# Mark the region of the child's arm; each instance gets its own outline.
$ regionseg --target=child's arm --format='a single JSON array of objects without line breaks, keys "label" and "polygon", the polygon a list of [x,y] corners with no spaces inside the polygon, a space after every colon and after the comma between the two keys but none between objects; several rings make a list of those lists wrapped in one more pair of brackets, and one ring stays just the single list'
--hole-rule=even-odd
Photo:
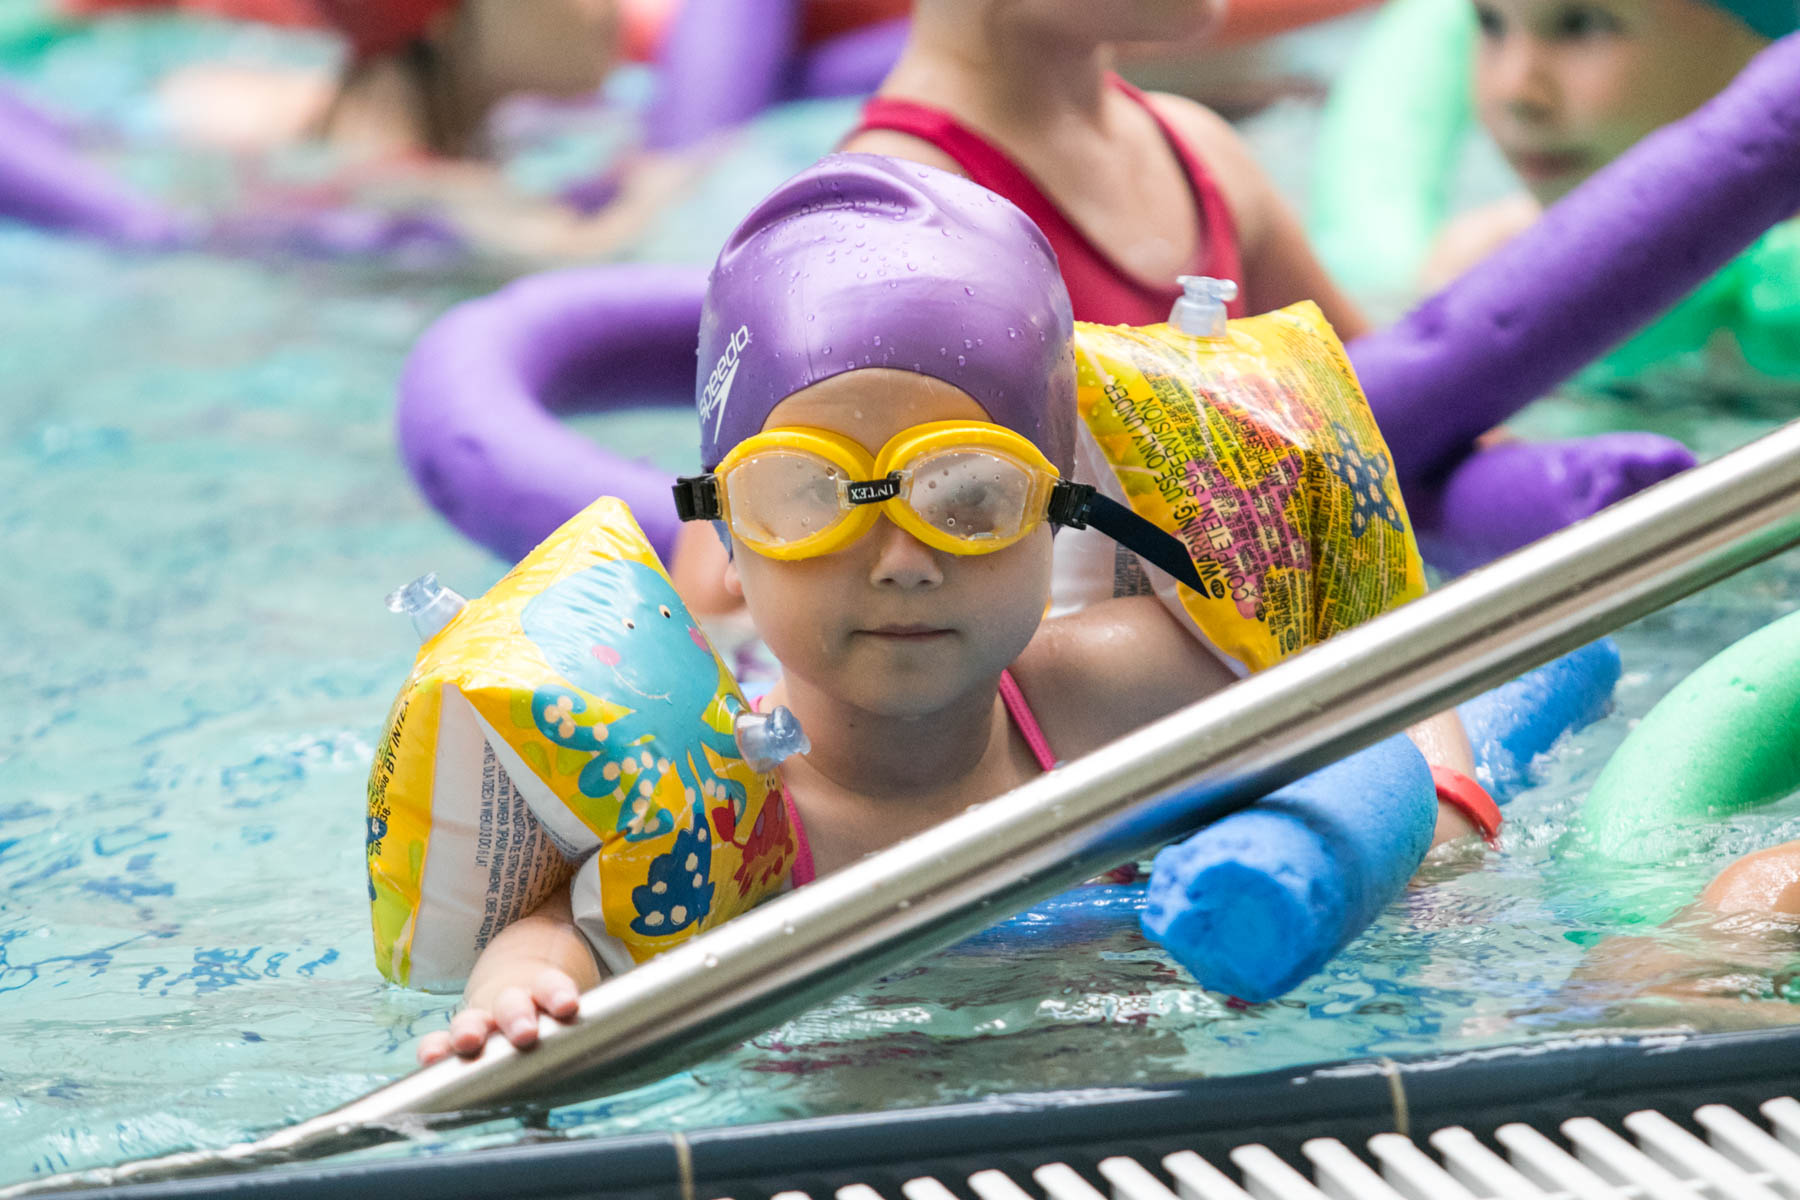
[{"label": "child's arm", "polygon": [[[1692,903],[1663,923],[1674,935],[1609,937],[1592,948],[1564,986],[1563,993],[1584,1006],[1607,1005],[1607,1023],[1668,1023],[1668,1001],[1680,1002],[1683,1021],[1705,1028],[1751,1028],[1794,1021],[1790,970],[1800,935],[1800,840],[1754,852],[1729,864]],[[1772,991],[1774,999],[1757,998]]]},{"label": "child's arm", "polygon": [[[1472,779],[1476,770],[1468,737],[1455,710],[1451,709],[1437,714],[1409,728],[1406,733],[1432,767],[1444,767]],[[1432,846],[1481,831],[1469,814],[1453,803],[1440,799]]]},{"label": "child's arm", "polygon": [[454,1053],[467,1057],[478,1056],[491,1032],[498,1030],[520,1049],[535,1043],[540,1012],[565,1021],[575,1016],[580,993],[598,985],[606,977],[574,922],[566,889],[560,889],[546,902],[527,916],[503,929],[481,953],[465,989],[463,1006],[452,1019],[449,1030],[428,1035],[418,1047],[418,1061],[425,1065]]},{"label": "child's arm", "polygon": [[1253,311],[1267,311],[1307,299],[1317,302],[1341,339],[1348,342],[1370,328],[1360,309],[1338,289],[1312,251],[1299,218],[1229,124],[1207,108],[1184,97],[1158,93],[1149,98],[1156,109],[1194,148],[1219,186],[1232,213],[1243,262],[1242,290]]},{"label": "child's arm", "polygon": [[[1237,677],[1215,657],[1152,595],[1109,600],[1045,623],[1013,669],[1050,741],[1066,758],[1086,753],[1154,720],[1230,685]],[[1428,763],[1472,777],[1475,771],[1468,739],[1453,709],[1416,724],[1408,732]],[[1477,831],[1473,823],[1454,805],[1441,801],[1433,845]]]},{"label": "child's arm", "polygon": [[1430,293],[1441,289],[1499,249],[1534,223],[1542,214],[1542,210],[1528,194],[1520,193],[1461,215],[1448,223],[1439,233],[1420,274],[1420,291]]}]

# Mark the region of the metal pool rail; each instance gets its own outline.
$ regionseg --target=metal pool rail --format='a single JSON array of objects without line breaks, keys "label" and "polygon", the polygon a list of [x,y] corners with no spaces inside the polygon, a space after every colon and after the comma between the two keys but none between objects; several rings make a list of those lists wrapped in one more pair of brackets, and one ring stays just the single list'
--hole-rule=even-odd
[{"label": "metal pool rail", "polygon": [[28,1190],[192,1176],[315,1158],[402,1136],[426,1118],[456,1121],[590,1097],[672,1072],[1090,877],[1242,807],[1270,790],[1800,541],[1800,421],[1709,464],[1698,467],[981,805],[954,819],[762,906],[587,993],[572,1025],[543,1019],[540,1044],[523,1054],[496,1038],[478,1060],[437,1062],[336,1110],[237,1147],[171,1155],[25,1185]]},{"label": "metal pool rail", "polygon": [[1800,1197],[1800,1108],[1792,1064],[1800,1055],[1800,1028],[1727,1035],[1576,1036],[1447,1054],[1331,1063],[1252,1075],[1171,1083],[1001,1095],[967,1103],[673,1133],[568,1140],[400,1159],[303,1165],[253,1175],[140,1185],[79,1195],[74,1200],[346,1200],[391,1196],[430,1200],[1173,1200],[1467,1200],[1472,1197],[1518,1200],[1795,1200]]}]

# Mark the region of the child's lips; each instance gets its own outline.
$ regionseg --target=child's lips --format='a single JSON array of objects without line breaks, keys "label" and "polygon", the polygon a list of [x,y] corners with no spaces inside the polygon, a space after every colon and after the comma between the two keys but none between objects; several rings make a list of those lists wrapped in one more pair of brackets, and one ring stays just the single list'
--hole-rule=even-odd
[{"label": "child's lips", "polygon": [[1513,167],[1523,177],[1532,181],[1541,181],[1559,178],[1582,170],[1588,164],[1588,156],[1585,152],[1576,150],[1550,151],[1534,151],[1514,150],[1507,155]]},{"label": "child's lips", "polygon": [[889,624],[870,628],[860,631],[866,634],[877,637],[902,641],[927,641],[935,638],[949,636],[953,631],[947,628],[918,623],[910,624]]}]

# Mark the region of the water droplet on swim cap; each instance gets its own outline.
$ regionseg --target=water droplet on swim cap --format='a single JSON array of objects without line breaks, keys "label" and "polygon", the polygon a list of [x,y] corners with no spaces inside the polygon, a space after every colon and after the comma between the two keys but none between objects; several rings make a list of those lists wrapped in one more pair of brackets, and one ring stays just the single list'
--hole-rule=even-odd
[{"label": "water droplet on swim cap", "polygon": [[[728,240],[710,279],[702,320],[696,393],[701,419],[703,462],[710,468],[733,445],[760,429],[770,410],[788,395],[844,371],[903,363],[961,389],[983,406],[992,420],[1029,438],[1065,470],[1072,454],[1074,427],[1072,325],[1067,295],[1044,237],[1019,209],[961,176],[874,155],[832,155],[787,182],[757,206]],[[855,223],[862,259],[906,265],[906,272],[879,279],[836,254],[827,236]],[[763,289],[751,279],[776,265],[806,282],[796,289]],[[880,345],[884,353],[857,362],[830,355],[840,337],[850,346]],[[950,356],[946,334],[974,353]],[[1039,329],[1037,341],[1018,337],[1021,327]]]}]

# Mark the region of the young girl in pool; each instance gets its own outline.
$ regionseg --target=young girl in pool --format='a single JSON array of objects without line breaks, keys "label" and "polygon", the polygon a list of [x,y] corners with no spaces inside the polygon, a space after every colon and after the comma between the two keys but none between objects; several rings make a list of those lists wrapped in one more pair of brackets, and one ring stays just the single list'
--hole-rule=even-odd
[{"label": "young girl in pool", "polygon": [[[1074,365],[1068,297],[1043,234],[1012,204],[951,174],[874,155],[836,155],[793,179],[758,206],[728,241],[712,274],[702,320],[697,403],[706,476],[682,484],[692,515],[724,518],[732,549],[725,585],[741,598],[784,672],[765,704],[788,706],[808,731],[813,749],[780,770],[800,849],[796,886],[928,827],[1226,685],[1236,677],[1151,596],[1120,597],[1047,622],[1053,514],[1075,443]],[[540,1012],[566,1018],[601,974],[561,895],[505,930],[482,952],[450,1029],[423,1040],[420,1060],[477,1052],[494,1029],[522,1047],[535,1040]],[[1416,736],[1428,760],[1468,775],[1474,769],[1459,723],[1448,713],[1423,724]],[[901,467],[912,472],[912,499],[886,497],[874,482],[846,509],[837,482],[882,480]],[[1471,828],[1453,816],[1440,821],[1440,838]]]},{"label": "young girl in pool", "polygon": [[[1800,7],[1786,0],[1476,0],[1474,10],[1481,27],[1473,66],[1476,106],[1481,121],[1524,185],[1525,192],[1460,219],[1445,231],[1424,274],[1428,290],[1450,279],[1537,220],[1540,213],[1655,129],[1686,116],[1721,90],[1770,40],[1800,29]],[[1613,386],[1684,361],[1726,387],[1761,379],[1800,378],[1800,358],[1793,345],[1800,328],[1800,222],[1779,227],[1666,316],[1586,371],[1579,382],[1590,388]]]}]

